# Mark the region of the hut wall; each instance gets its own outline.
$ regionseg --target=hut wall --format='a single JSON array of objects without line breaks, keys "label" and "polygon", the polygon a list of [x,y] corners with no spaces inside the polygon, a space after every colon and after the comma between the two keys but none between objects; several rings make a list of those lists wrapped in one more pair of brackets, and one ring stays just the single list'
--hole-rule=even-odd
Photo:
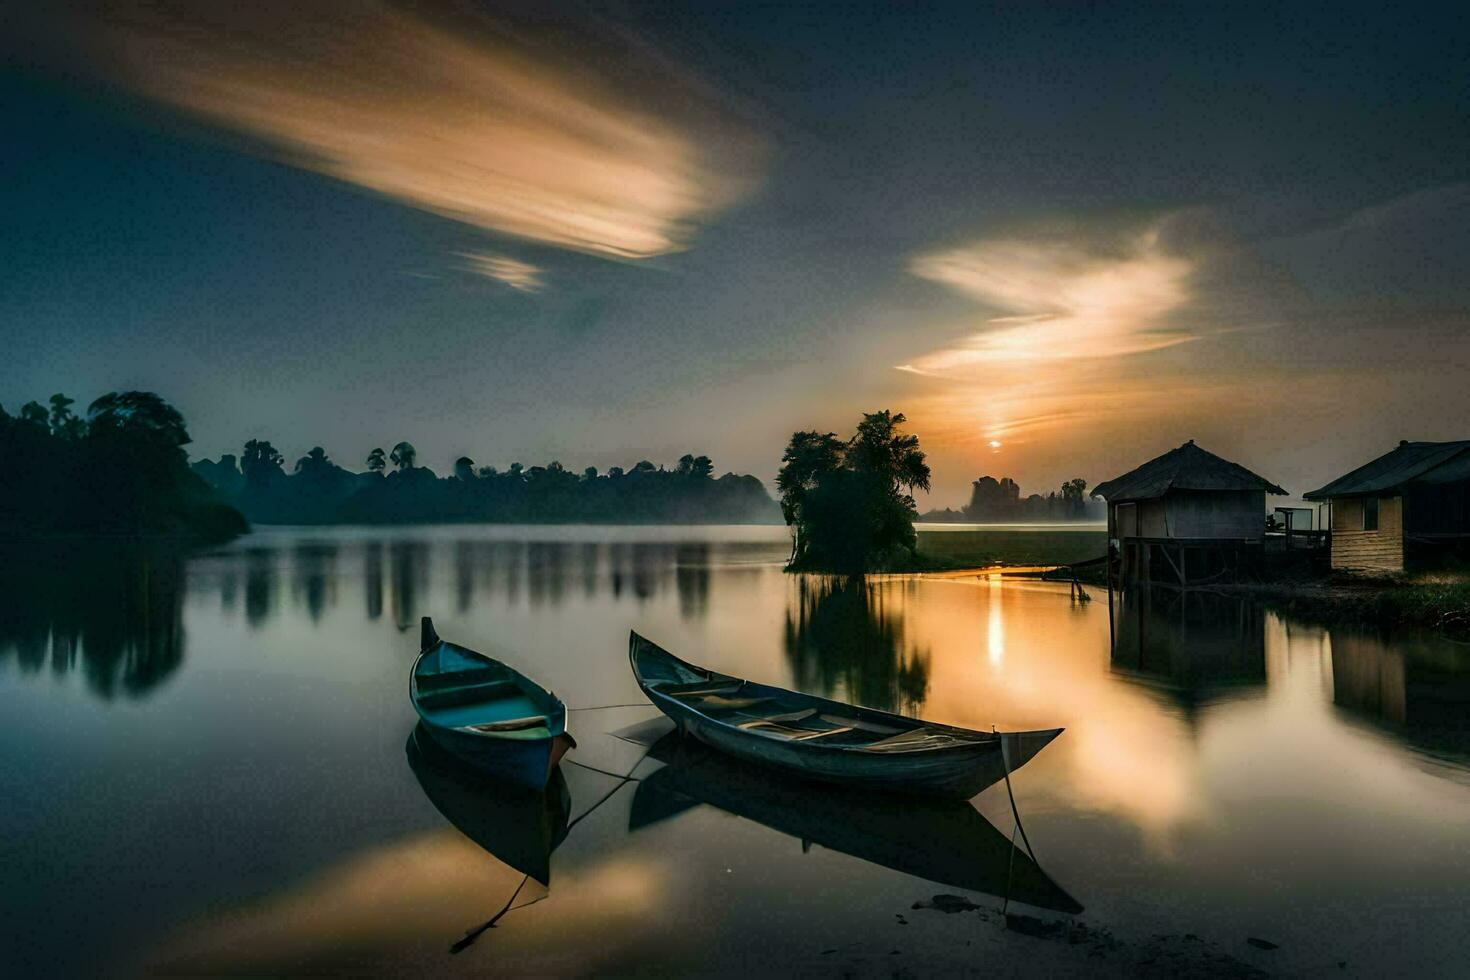
[{"label": "hut wall", "polygon": [[1139,536],[1151,538],[1162,538],[1170,536],[1167,509],[1162,499],[1140,501],[1138,504]]},{"label": "hut wall", "polygon": [[1408,534],[1437,535],[1470,535],[1470,481],[1413,485],[1408,488],[1405,527]]},{"label": "hut wall", "polygon": [[1260,539],[1264,538],[1265,508],[1265,490],[1235,490],[1231,491],[1177,491],[1167,494],[1164,499],[1167,510],[1167,534],[1156,535],[1180,538]]},{"label": "hut wall", "polygon": [[1333,498],[1332,503],[1331,565],[1336,569],[1381,572],[1395,572],[1404,570],[1403,506],[1401,497],[1383,497],[1379,499],[1378,530],[1363,531],[1363,502],[1361,498]]}]

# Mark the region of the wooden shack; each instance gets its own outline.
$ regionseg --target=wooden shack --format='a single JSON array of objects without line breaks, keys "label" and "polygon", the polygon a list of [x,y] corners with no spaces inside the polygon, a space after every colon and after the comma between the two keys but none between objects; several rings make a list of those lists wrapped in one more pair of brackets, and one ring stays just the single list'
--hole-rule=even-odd
[{"label": "wooden shack", "polygon": [[1191,440],[1121,476],[1098,485],[1092,493],[1107,500],[1110,547],[1117,575],[1123,579],[1185,584],[1236,578],[1255,564],[1263,547],[1266,517],[1265,495],[1287,491],[1241,466],[1202,449]]},{"label": "wooden shack", "polygon": [[1470,441],[1442,442],[1402,442],[1398,447],[1306,495],[1304,499],[1328,502],[1332,568],[1341,570],[1376,573],[1403,572],[1410,564],[1430,565],[1448,553],[1463,553],[1470,549]]}]

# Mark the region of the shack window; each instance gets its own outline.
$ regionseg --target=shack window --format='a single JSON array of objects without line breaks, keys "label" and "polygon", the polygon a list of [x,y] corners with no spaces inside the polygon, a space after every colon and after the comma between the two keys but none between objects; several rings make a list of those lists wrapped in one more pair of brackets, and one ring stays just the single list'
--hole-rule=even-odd
[{"label": "shack window", "polygon": [[1376,531],[1379,527],[1379,499],[1375,497],[1368,497],[1363,499],[1363,531]]}]

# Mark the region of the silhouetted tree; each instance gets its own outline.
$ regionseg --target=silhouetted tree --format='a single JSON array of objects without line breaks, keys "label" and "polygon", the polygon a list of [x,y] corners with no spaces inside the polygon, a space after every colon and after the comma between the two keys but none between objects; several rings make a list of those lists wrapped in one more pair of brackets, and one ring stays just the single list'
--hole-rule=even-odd
[{"label": "silhouetted tree", "polygon": [[48,423],[49,414],[47,409],[37,401],[29,401],[21,407],[19,417],[21,421],[35,426],[46,427]]},{"label": "silhouetted tree", "polygon": [[74,414],[69,407],[76,402],[60,392],[50,396],[50,427],[52,435],[70,442],[76,442],[86,433],[86,423]]},{"label": "silhouetted tree", "polygon": [[403,441],[394,446],[389,457],[392,463],[400,470],[413,470],[416,457],[416,450],[410,443]]},{"label": "silhouetted tree", "polygon": [[843,445],[831,433],[795,432],[786,450],[778,479],[784,516],[796,529],[791,566],[847,573],[894,566],[913,559],[917,544],[913,490],[928,489],[930,471],[916,436],[901,432],[905,416],[885,410],[864,415],[853,438]]},{"label": "silhouetted tree", "polygon": [[318,446],[312,448],[306,455],[298,459],[294,468],[295,472],[310,477],[314,477],[331,470],[333,466],[322,447]]},{"label": "silhouetted tree", "polygon": [[[276,475],[254,484],[239,477],[232,460],[203,460],[193,464],[193,471],[242,509],[252,520],[268,523],[295,523],[457,521],[550,522],[730,522],[765,521],[774,517],[774,506],[759,479],[727,473],[716,481],[709,457],[692,455],[668,471],[644,459],[632,475],[615,466],[603,477],[594,466],[575,472],[557,460],[527,469],[518,461],[503,472],[491,465],[477,469],[469,456],[457,458],[452,476],[441,479],[426,467],[402,465],[409,458],[399,446],[395,461],[401,469],[385,479],[373,471],[355,475],[334,465],[319,446],[300,460],[292,476]],[[263,443],[252,447],[252,457],[262,451]]]},{"label": "silhouetted tree", "polygon": [[1062,484],[1061,489],[1061,495],[1068,517],[1075,518],[1083,515],[1085,508],[1085,491],[1088,483],[1082,478],[1075,478]]},{"label": "silhouetted tree", "polygon": [[259,487],[267,485],[277,478],[285,476],[282,470],[284,457],[269,441],[252,439],[244,444],[241,459],[241,468],[247,484]]}]

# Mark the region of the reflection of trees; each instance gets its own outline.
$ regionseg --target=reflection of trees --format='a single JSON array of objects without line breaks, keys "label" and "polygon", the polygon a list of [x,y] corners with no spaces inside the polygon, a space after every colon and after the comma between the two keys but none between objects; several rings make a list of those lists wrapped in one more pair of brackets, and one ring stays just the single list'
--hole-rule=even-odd
[{"label": "reflection of trees", "polygon": [[588,542],[581,545],[579,553],[579,563],[584,597],[591,598],[596,595],[599,583],[598,573],[599,567],[599,544]]},{"label": "reflection of trees", "polygon": [[456,610],[462,613],[469,609],[472,601],[475,587],[475,541],[460,540],[455,543],[454,553]]},{"label": "reflection of trees", "polygon": [[[381,617],[383,609],[383,544],[377,541],[367,543],[365,556],[364,579],[366,614],[370,621],[375,621]],[[381,450],[374,450],[375,453],[381,454]]]},{"label": "reflection of trees", "polygon": [[253,548],[246,551],[245,598],[245,610],[247,622],[251,629],[259,628],[272,615],[277,589],[276,555],[272,549]]},{"label": "reflection of trees", "polygon": [[707,612],[710,580],[710,549],[707,542],[689,542],[678,546],[675,558],[675,584],[682,618],[686,619],[702,617]]},{"label": "reflection of trees", "polygon": [[799,577],[797,608],[787,614],[785,645],[799,688],[886,710],[916,712],[926,698],[929,678],[929,656],[906,645],[899,622],[885,611],[878,590],[861,577]]},{"label": "reflection of trees", "polygon": [[570,546],[564,542],[532,541],[527,544],[526,557],[527,583],[530,602],[535,607],[547,602],[554,606],[560,604],[564,596]]},{"label": "reflection of trees", "polygon": [[182,553],[160,546],[15,546],[0,553],[0,663],[14,655],[22,672],[40,671],[49,654],[52,671],[61,674],[80,667],[92,692],[108,700],[120,692],[132,698],[144,695],[173,673],[183,661],[182,609],[185,590]]},{"label": "reflection of trees", "polygon": [[335,565],[338,549],[337,545],[329,542],[308,541],[300,543],[294,548],[292,556],[292,592],[298,601],[303,601],[313,622],[318,621],[334,593]]},{"label": "reflection of trees", "polygon": [[418,596],[426,584],[428,545],[423,541],[393,541],[389,546],[390,583],[393,615],[395,624],[404,629],[417,624]]}]

